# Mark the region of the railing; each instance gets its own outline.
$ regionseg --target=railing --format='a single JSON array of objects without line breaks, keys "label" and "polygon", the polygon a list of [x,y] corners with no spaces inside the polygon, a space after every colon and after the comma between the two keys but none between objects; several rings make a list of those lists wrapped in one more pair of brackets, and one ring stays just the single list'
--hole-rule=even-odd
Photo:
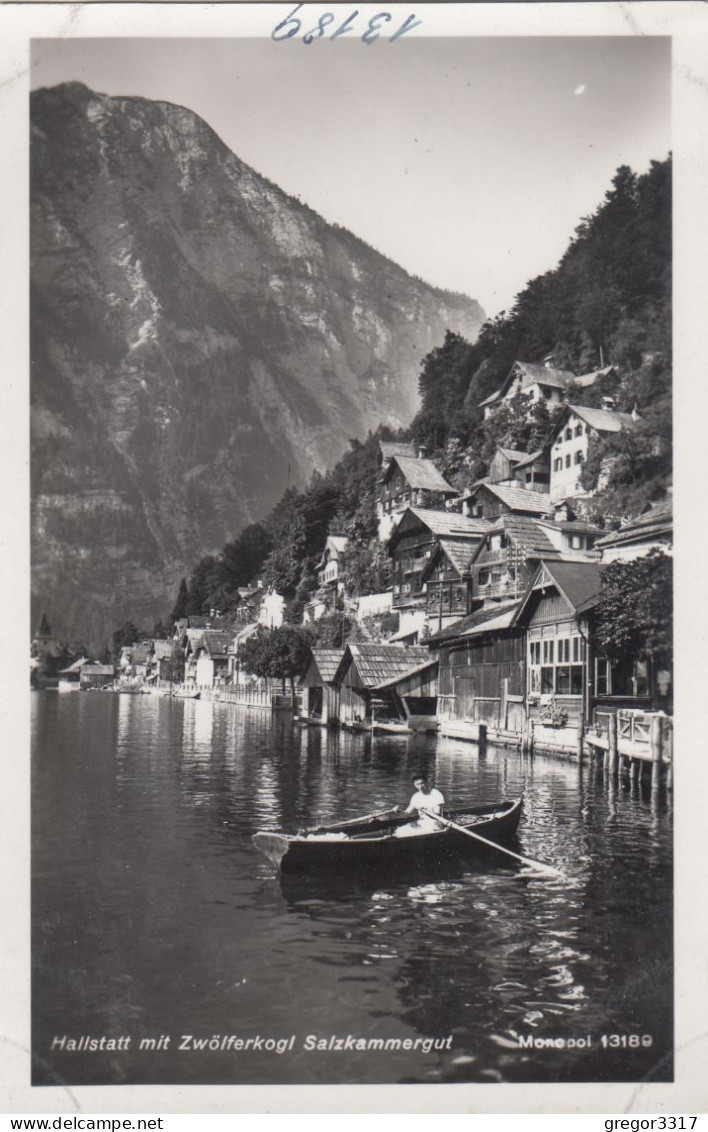
[{"label": "railing", "polygon": [[618,740],[626,740],[633,743],[649,743],[650,737],[650,727],[652,716],[644,712],[627,709],[618,709],[617,716]]}]

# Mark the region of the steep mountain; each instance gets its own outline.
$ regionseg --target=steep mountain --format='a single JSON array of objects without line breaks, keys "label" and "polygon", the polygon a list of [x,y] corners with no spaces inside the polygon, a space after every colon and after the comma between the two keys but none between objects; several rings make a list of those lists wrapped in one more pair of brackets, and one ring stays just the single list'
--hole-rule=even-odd
[{"label": "steep mountain", "polygon": [[476,301],[431,288],[344,230],[331,225],[239,160],[200,117],[177,105],[100,95],[75,82],[32,94],[31,147],[33,597],[36,611],[48,610],[61,635],[98,648],[127,616],[147,624],[166,612],[180,579],[201,555],[217,550],[245,525],[267,513],[289,484],[297,485],[336,462],[351,439],[380,425],[407,426],[416,411],[419,362],[452,329],[474,340],[485,317]]}]

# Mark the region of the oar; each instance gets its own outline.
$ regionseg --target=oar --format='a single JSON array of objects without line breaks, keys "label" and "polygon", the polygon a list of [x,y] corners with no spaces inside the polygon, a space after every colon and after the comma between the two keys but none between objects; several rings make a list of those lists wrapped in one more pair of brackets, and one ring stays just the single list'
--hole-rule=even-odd
[{"label": "oar", "polygon": [[520,855],[493,841],[473,832],[469,829],[426,809],[421,808],[418,812],[432,818],[443,825],[478,841],[489,847],[518,860],[534,868],[566,879],[564,874],[559,870],[553,867]]},{"label": "oar", "polygon": [[[370,813],[362,816],[349,819],[345,822],[335,823],[338,828],[354,825],[383,818],[389,816],[393,816],[400,813],[399,807],[394,807],[389,809]],[[299,832],[304,833],[315,832],[319,830],[330,828],[330,826],[325,824],[321,824],[314,827],[309,827]]]}]

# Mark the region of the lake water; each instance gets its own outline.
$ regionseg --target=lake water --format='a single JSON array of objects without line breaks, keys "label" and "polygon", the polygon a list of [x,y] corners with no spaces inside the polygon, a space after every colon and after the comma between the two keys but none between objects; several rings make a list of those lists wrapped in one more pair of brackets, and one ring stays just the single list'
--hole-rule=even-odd
[{"label": "lake water", "polygon": [[[149,696],[33,693],[33,1055],[35,1084],[620,1081],[672,1079],[672,839],[670,810],[633,784],[608,787],[598,767],[492,749],[482,758],[472,744],[431,738],[375,737],[300,727],[284,713]],[[453,865],[444,876],[414,873],[377,885],[283,883],[250,842],[258,828],[293,830],[331,816],[334,820],[409,801],[413,773],[427,771],[451,805],[525,795],[518,850],[563,869],[565,879],[537,876],[499,855],[480,866]],[[389,1049],[357,1048],[354,1039],[383,1039]]]}]

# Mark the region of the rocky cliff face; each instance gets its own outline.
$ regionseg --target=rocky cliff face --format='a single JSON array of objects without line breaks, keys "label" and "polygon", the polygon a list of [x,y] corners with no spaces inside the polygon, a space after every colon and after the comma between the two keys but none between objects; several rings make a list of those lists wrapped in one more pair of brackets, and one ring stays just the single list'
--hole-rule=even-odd
[{"label": "rocky cliff face", "polygon": [[203,554],[215,552],[247,523],[263,516],[290,483],[301,484],[338,460],[349,440],[381,424],[406,425],[416,411],[419,361],[451,328],[474,340],[484,316],[477,302],[428,287],[345,231],[327,223],[241,162],[199,117],[180,106],[97,94],[78,84],[67,84],[32,95],[32,363],[33,589],[37,611],[47,610],[60,633],[99,648],[127,616],[146,625],[167,614],[179,580]]}]

